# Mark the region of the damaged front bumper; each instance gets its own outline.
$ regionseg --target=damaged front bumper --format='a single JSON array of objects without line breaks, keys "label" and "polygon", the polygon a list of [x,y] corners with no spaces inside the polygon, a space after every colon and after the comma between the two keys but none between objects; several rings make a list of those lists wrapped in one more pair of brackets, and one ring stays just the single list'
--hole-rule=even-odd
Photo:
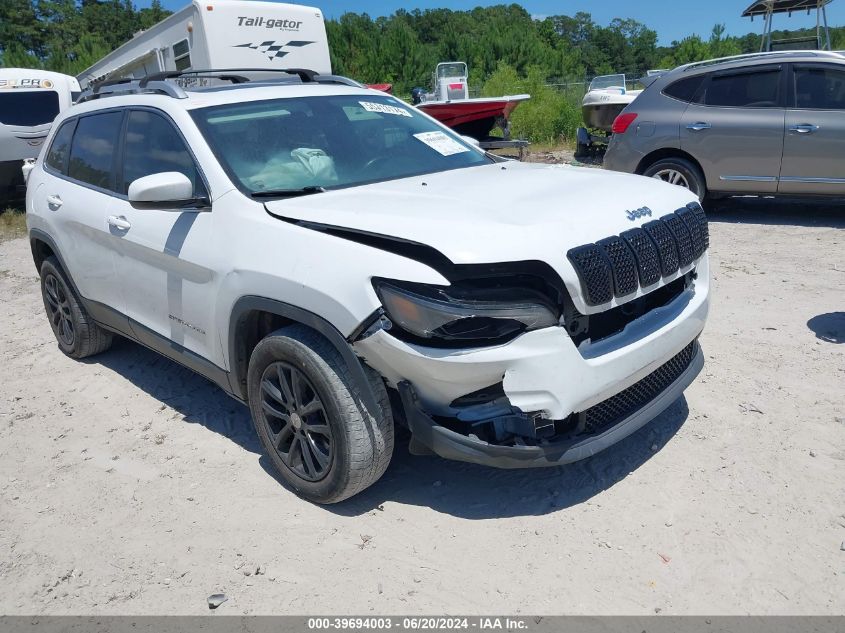
[{"label": "damaged front bumper", "polygon": [[[472,434],[467,435],[445,427],[425,411],[415,391],[408,381],[399,382],[398,387],[407,422],[415,440],[443,458],[508,469],[556,466],[577,461],[592,456],[632,434],[653,419],[679,398],[700,372],[704,363],[704,356],[696,340],[675,357],[639,382],[617,395],[581,414],[573,414],[573,428],[563,439],[541,440],[532,445],[522,442],[506,445],[487,442]],[[644,404],[592,432],[584,429],[584,419],[589,420],[590,412],[598,410],[594,415],[599,415],[605,411],[619,409],[620,403],[610,401],[624,397],[631,401],[638,396],[642,399],[649,384],[664,387],[653,394],[647,394]],[[657,381],[669,382],[665,387]]]}]

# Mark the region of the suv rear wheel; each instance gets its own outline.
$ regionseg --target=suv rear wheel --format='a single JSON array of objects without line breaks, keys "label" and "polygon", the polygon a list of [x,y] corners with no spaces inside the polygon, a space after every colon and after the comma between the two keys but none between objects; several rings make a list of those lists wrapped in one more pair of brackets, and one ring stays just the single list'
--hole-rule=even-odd
[{"label": "suv rear wheel", "polygon": [[42,298],[49,321],[61,351],[72,358],[80,359],[100,353],[106,350],[113,344],[113,335],[99,326],[92,320],[78,300],[58,262],[54,256],[49,256],[43,262],[40,269]]},{"label": "suv rear wheel", "polygon": [[248,397],[253,420],[264,449],[281,477],[305,498],[318,503],[336,503],[357,494],[378,480],[386,470],[392,453],[394,437],[393,421],[387,391],[381,377],[368,367],[363,367],[379,405],[379,411],[368,411],[343,358],[327,340],[311,329],[301,325],[293,325],[276,331],[259,342],[251,356],[248,372]]},{"label": "suv rear wheel", "polygon": [[674,157],[659,160],[651,165],[643,172],[644,176],[651,177],[686,188],[698,196],[699,200],[703,202],[706,195],[706,182],[700,169],[689,160]]}]

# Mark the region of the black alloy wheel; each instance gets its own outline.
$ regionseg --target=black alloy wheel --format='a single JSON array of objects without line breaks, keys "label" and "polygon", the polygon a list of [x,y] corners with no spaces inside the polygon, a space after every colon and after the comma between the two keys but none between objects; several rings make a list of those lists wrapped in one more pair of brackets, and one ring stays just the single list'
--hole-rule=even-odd
[{"label": "black alloy wheel", "polygon": [[71,308],[64,282],[49,272],[44,279],[44,296],[50,322],[55,334],[60,341],[69,347],[73,346],[75,338],[75,330]]},{"label": "black alloy wheel", "polygon": [[330,469],[334,455],[331,430],[322,400],[310,380],[299,369],[284,361],[277,361],[266,367],[261,380],[261,422],[265,427],[273,447],[284,464],[302,479],[313,482],[323,479]]}]

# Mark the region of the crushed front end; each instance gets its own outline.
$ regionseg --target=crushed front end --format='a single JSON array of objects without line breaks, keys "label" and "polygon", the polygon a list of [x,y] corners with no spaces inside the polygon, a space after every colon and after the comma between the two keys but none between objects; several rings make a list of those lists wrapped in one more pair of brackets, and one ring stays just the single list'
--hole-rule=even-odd
[{"label": "crushed front end", "polygon": [[415,444],[421,444],[442,457],[505,468],[552,466],[589,457],[636,431],[679,398],[703,367],[703,354],[697,341],[707,317],[709,285],[707,220],[699,204],[690,205],[629,230],[566,250],[559,261],[455,267],[450,277],[451,287],[433,290],[385,280],[374,281],[384,309],[354,343],[356,351],[396,389]]}]

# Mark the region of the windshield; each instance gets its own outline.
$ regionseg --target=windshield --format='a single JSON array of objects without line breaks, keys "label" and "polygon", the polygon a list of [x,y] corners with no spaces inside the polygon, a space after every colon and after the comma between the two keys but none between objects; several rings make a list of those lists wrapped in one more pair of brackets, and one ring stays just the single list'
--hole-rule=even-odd
[{"label": "windshield", "polygon": [[59,104],[58,93],[50,90],[40,91],[0,91],[0,124],[29,127],[51,123],[59,112]]},{"label": "windshield", "polygon": [[440,63],[436,69],[438,78],[463,77],[467,76],[467,67],[465,63]]},{"label": "windshield", "polygon": [[193,111],[192,115],[223,166],[241,189],[253,195],[278,191],[298,191],[308,188],[339,188],[491,163],[486,155],[422,115],[414,108],[392,97],[364,94],[280,99],[211,107]]},{"label": "windshield", "polygon": [[600,90],[616,88],[626,89],[626,78],[624,74],[618,74],[616,75],[597,76],[590,82],[589,90]]}]

